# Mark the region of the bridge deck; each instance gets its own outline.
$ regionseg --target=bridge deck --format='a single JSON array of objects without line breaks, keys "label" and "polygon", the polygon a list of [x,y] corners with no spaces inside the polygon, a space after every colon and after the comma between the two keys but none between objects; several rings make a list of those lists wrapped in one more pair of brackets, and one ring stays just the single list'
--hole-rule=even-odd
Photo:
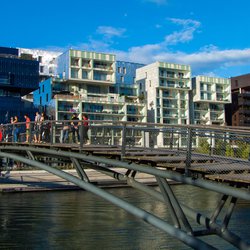
[{"label": "bridge deck", "polygon": [[[19,170],[11,171],[10,177],[6,178],[0,178],[1,183],[0,188],[0,192],[6,192],[29,191],[57,190],[78,189],[80,188],[74,184],[63,179],[59,177],[42,170]],[[113,178],[91,169],[85,169],[86,173],[91,183],[94,183],[100,187],[119,187],[126,186],[126,183],[123,181],[118,181]],[[155,178],[151,175],[144,173],[138,173],[136,176],[136,180],[142,183],[149,185],[154,185],[156,182]],[[78,176],[76,170],[63,170],[75,176]],[[125,174],[126,170],[121,168],[115,168],[120,173]]]},{"label": "bridge deck", "polygon": [[[27,146],[33,146],[41,148],[49,148],[66,151],[83,152],[93,155],[106,157],[126,161],[139,163],[161,168],[165,168],[171,170],[181,172],[185,172],[186,163],[187,159],[186,152],[183,150],[159,148],[147,148],[127,147],[125,156],[121,156],[122,150],[121,146],[97,145],[84,145],[80,149],[78,144],[58,144],[24,144]],[[213,156],[203,154],[193,153],[191,156],[189,172],[196,174],[200,174],[204,177],[216,181],[231,182],[240,184],[244,183],[250,185],[250,162],[246,160],[241,160],[239,159],[213,155]],[[64,164],[69,163],[62,158],[62,160],[58,159],[56,163],[63,165]],[[52,163],[56,160],[47,158],[47,163]],[[18,144],[6,143],[6,145],[20,145]]]}]

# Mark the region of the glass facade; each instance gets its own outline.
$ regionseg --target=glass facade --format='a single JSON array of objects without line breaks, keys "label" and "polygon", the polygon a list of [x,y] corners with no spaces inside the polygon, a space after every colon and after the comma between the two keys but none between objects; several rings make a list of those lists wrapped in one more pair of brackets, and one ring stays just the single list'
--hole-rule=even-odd
[{"label": "glass facade", "polygon": [[39,62],[34,60],[19,59],[18,54],[18,49],[10,48],[6,48],[0,47],[0,96],[1,100],[0,107],[0,119],[1,123],[10,121],[8,120],[11,116],[18,115],[21,122],[24,114],[27,113],[33,116],[36,109],[33,108],[33,103],[30,103],[21,99],[21,97],[28,94],[34,90],[38,88],[39,80]]}]

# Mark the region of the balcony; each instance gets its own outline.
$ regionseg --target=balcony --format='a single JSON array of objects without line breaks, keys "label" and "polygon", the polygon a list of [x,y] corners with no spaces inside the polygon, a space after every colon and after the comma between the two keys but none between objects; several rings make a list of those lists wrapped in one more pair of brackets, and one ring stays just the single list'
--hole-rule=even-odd
[{"label": "balcony", "polygon": [[63,100],[80,100],[80,95],[75,95],[71,94],[67,95],[60,94],[56,94],[55,96],[54,94],[54,98],[60,100],[58,99]]},{"label": "balcony", "polygon": [[113,71],[113,69],[112,64],[103,63],[99,62],[94,62],[93,67],[94,69],[108,71]]}]

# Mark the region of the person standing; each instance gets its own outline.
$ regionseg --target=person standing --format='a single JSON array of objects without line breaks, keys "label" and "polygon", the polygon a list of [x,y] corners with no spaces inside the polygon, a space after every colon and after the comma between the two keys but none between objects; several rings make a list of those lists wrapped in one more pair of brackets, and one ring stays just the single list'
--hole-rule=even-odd
[{"label": "person standing", "polygon": [[0,130],[0,142],[3,140],[4,136],[2,124],[1,123]]},{"label": "person standing", "polygon": [[76,143],[76,136],[79,143],[80,140],[79,139],[79,127],[78,129],[79,123],[79,119],[76,113],[74,113],[71,119],[72,120],[71,124],[72,128],[72,139],[73,143]]},{"label": "person standing", "polygon": [[83,131],[82,129],[83,133],[83,143],[87,144],[86,145],[90,144],[89,141],[88,133],[89,127],[89,120],[87,115],[85,114],[82,115],[83,125]]},{"label": "person standing", "polygon": [[41,114],[40,116],[39,112],[36,112],[34,127],[34,141],[35,143],[40,142],[40,136],[41,124],[40,122],[41,118]]},{"label": "person standing", "polygon": [[31,127],[29,126],[31,126],[30,121],[31,121],[28,115],[26,113],[24,116],[26,123],[26,141],[24,142],[28,143],[30,138],[31,131]]},{"label": "person standing", "polygon": [[43,112],[41,114],[40,123],[41,128],[40,132],[41,131],[40,135],[41,141],[39,142],[45,142],[45,143],[50,141],[50,123],[49,123],[47,115]]},{"label": "person standing", "polygon": [[66,113],[64,116],[63,126],[62,135],[62,143],[66,143],[68,141],[69,133],[70,124],[68,120]]},{"label": "person standing", "polygon": [[14,116],[13,121],[12,119],[13,129],[14,142],[18,142],[19,138],[20,130],[18,123],[17,125],[18,121],[18,116]]}]

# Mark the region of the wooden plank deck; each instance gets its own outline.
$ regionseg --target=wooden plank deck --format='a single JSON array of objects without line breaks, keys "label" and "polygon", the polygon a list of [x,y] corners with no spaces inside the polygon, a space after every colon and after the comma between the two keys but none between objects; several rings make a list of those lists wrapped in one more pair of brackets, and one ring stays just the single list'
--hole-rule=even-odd
[{"label": "wooden plank deck", "polygon": [[229,162],[227,163],[221,163],[209,164],[205,164],[193,166],[190,169],[190,170],[195,171],[211,173],[223,173],[230,172],[235,171],[233,172],[241,171],[239,172],[246,171],[250,171],[250,161],[249,164],[245,164],[237,162]]},{"label": "wooden plank deck", "polygon": [[231,174],[227,174],[211,175],[205,175],[205,178],[215,181],[222,182],[228,182],[238,184],[246,184],[244,185],[249,186],[250,180],[250,173],[239,174],[235,174],[229,173]]},{"label": "wooden plank deck", "polygon": [[[63,179],[59,177],[42,170],[34,170],[28,171],[23,170],[19,171],[10,171],[10,174],[8,178],[0,177],[0,192],[6,192],[29,191],[59,190],[80,189],[76,185]],[[127,185],[125,181],[119,181],[111,177],[91,169],[86,169],[85,171],[89,178],[90,182],[101,187],[123,187]],[[155,177],[151,175],[142,173],[137,173],[134,179],[147,185],[155,185],[156,181]],[[116,171],[122,174],[125,174],[127,170],[120,168],[115,168]],[[76,170],[66,170],[64,171],[76,176],[77,176]]]}]

